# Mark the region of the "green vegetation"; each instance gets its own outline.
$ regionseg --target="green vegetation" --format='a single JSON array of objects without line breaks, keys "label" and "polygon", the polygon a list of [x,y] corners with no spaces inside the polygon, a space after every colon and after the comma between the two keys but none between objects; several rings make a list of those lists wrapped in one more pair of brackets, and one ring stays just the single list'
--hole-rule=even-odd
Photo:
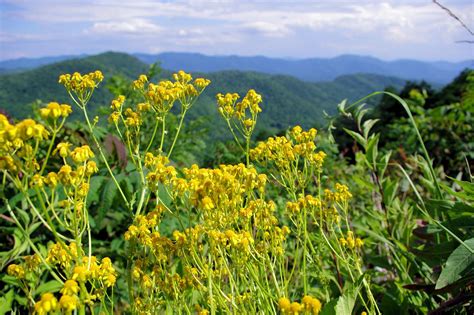
[{"label": "green vegetation", "polygon": [[[403,87],[404,81],[396,78],[365,74],[342,76],[331,82],[312,83],[304,82],[289,76],[270,75],[250,72],[224,71],[205,75],[214,83],[199,100],[193,112],[189,113],[191,118],[208,116],[215,129],[210,131],[213,137],[227,135],[224,131],[224,125],[215,112],[214,105],[216,92],[227,92],[231,91],[243,94],[252,87],[258,90],[264,98],[266,109],[262,114],[258,129],[273,132],[298,124],[307,127],[316,125],[322,126],[324,122],[324,111],[331,114],[337,113],[336,105],[342,97],[353,101],[375,90],[379,90],[391,85],[397,89]],[[0,76],[0,86],[9,88],[0,90],[0,107],[13,117],[22,118],[31,116],[31,103],[39,99],[45,102],[53,101],[67,102],[68,96],[56,83],[59,74],[77,71],[83,73],[103,68],[107,84],[112,76],[118,76],[127,81],[147,71],[148,66],[131,56],[117,53],[108,53],[81,59],[66,61],[24,72]],[[99,106],[107,106],[112,94],[106,89],[100,89],[96,94],[90,105],[91,110],[94,114]],[[159,77],[168,79],[172,73],[164,70]]]},{"label": "green vegetation", "polygon": [[[96,65],[114,61],[105,71],[111,75],[104,88],[100,71],[84,75],[61,76],[58,95],[70,95],[71,106],[52,103],[42,107],[34,120],[11,120],[0,114],[0,171],[2,175],[0,217],[0,313],[6,312],[140,314],[182,313],[189,314],[256,313],[273,314],[473,314],[474,288],[474,177],[471,173],[473,158],[474,71],[466,71],[439,92],[424,83],[407,83],[404,88],[376,92],[358,101],[354,98],[365,88],[375,90],[380,81],[397,85],[400,81],[372,75],[346,76],[320,86],[287,77],[237,72],[221,72],[207,76],[213,83],[180,72],[173,76],[154,67],[148,70],[125,55],[94,56]],[[290,127],[293,120],[308,127],[323,123],[322,109],[333,115],[327,130]],[[343,90],[354,97],[335,106],[319,107],[317,99],[342,97]],[[205,130],[222,133],[230,127],[227,138],[220,134],[209,143]],[[69,72],[95,65],[87,59]],[[132,82],[133,71],[150,71]],[[72,110],[77,116],[73,122],[66,122]],[[18,73],[1,78],[18,78]],[[127,63],[127,74],[120,70]]]}]

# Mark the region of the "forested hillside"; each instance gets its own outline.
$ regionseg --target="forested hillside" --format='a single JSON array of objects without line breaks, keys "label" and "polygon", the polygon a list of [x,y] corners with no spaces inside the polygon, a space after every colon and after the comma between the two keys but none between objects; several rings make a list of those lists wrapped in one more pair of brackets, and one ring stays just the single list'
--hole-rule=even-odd
[{"label": "forested hillside", "polygon": [[182,67],[194,72],[211,72],[227,70],[254,71],[273,74],[291,75],[301,80],[315,82],[331,80],[343,75],[362,73],[371,73],[402,78],[408,80],[425,80],[437,84],[445,84],[452,80],[457,74],[465,68],[472,68],[473,64],[472,60],[460,62],[427,62],[415,60],[403,59],[391,61],[385,61],[370,56],[344,55],[332,58],[313,58],[292,60],[259,56],[252,57],[234,56],[210,56],[194,53],[179,53],[171,52],[154,55],[146,54],[135,54],[135,56],[146,63],[161,62],[162,67],[169,70],[178,70]]},{"label": "forested hillside", "polygon": [[[381,90],[388,86],[392,86],[397,89],[403,86],[404,80],[392,77],[369,74],[358,74],[338,77],[334,81],[314,83],[302,81],[290,76],[272,75],[253,72],[231,71],[223,71],[207,74],[199,74],[213,81],[188,116],[192,118],[207,116],[220,128],[223,122],[218,119],[215,107],[215,97],[216,93],[236,92],[243,95],[250,87],[256,89],[263,97],[265,109],[261,116],[260,129],[279,130],[298,123],[305,127],[323,124],[323,111],[330,113],[335,113],[337,105],[341,99],[347,98],[353,101],[375,90]],[[106,87],[111,78],[119,76],[128,79],[134,79],[140,74],[148,71],[148,65],[129,55],[118,53],[106,53],[90,57],[60,62],[24,72],[4,75],[0,76],[0,108],[15,118],[23,118],[31,115],[31,104],[38,99],[44,102],[54,101],[63,102],[68,102],[68,97],[64,89],[56,82],[61,73],[71,73],[77,71],[82,73],[101,69],[104,73],[106,80],[96,92],[90,104],[92,111],[101,106],[108,106],[112,96]],[[169,77],[171,73],[164,69],[159,76],[163,77]]]}]

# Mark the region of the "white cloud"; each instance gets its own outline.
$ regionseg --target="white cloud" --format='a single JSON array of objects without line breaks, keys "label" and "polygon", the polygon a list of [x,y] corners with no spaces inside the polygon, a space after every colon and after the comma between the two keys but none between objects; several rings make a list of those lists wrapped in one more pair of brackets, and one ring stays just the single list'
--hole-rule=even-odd
[{"label": "white cloud", "polygon": [[243,28],[245,28],[252,32],[256,32],[265,36],[272,37],[284,37],[288,35],[291,31],[286,25],[279,23],[274,23],[266,21],[257,21],[253,22],[250,22],[243,25]]},{"label": "white cloud", "polygon": [[[249,53],[261,54],[260,49],[277,53],[277,51],[260,45],[278,45],[282,43],[297,43],[301,46],[289,45],[284,54],[288,55],[291,49],[297,53],[315,53],[307,49],[313,42],[324,40],[327,47],[339,47],[341,54],[354,47],[362,47],[366,53],[395,50],[424,45],[430,49],[439,46],[437,54],[442,55],[443,48],[453,44],[456,40],[469,38],[469,34],[453,19],[429,0],[334,0],[330,1],[298,0],[293,1],[193,0],[162,1],[140,0],[118,2],[114,0],[44,0],[40,1],[14,0],[1,0],[15,5],[13,11],[2,12],[2,17],[12,14],[17,22],[35,25],[29,30],[32,35],[46,33],[59,40],[66,37],[92,35],[93,39],[104,39],[107,43],[120,42],[122,37],[138,42],[146,37],[151,47],[157,38],[165,50],[181,49],[204,51],[226,49],[232,53]],[[474,19],[471,0],[461,0],[451,3],[445,3],[467,23],[472,25]],[[15,36],[0,36],[0,40],[15,42]],[[27,40],[28,34],[23,34],[17,41]],[[44,26],[48,31],[41,31]]]},{"label": "white cloud", "polygon": [[147,20],[143,19],[133,19],[126,21],[116,21],[100,22],[94,23],[92,27],[86,30],[86,33],[109,34],[129,34],[150,35],[148,34],[156,35],[164,30],[163,28]]}]

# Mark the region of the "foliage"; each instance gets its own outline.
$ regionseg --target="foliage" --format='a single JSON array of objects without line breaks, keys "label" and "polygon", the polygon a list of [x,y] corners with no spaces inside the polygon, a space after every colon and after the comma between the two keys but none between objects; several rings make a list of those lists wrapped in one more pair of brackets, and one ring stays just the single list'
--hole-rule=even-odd
[{"label": "foliage", "polygon": [[[217,93],[235,92],[244,95],[248,90],[253,88],[259,91],[268,107],[260,116],[256,132],[267,131],[271,134],[298,124],[305,128],[323,124],[323,110],[334,115],[336,111],[335,105],[344,97],[355,100],[375,90],[379,90],[390,84],[400,89],[405,80],[378,75],[360,74],[339,77],[333,81],[314,83],[301,81],[293,77],[252,72],[230,71],[208,73],[207,78],[216,83],[209,87],[197,102],[195,108],[189,114],[190,120],[205,117],[209,120],[209,134],[212,139],[227,140],[232,138],[226,131],[226,125],[215,111],[214,98]],[[105,84],[112,85],[117,81],[127,82],[148,70],[148,66],[129,55],[117,53],[107,53],[80,59],[65,61],[20,73],[0,75],[0,86],[9,88],[0,88],[0,108],[16,118],[27,118],[31,112],[29,104],[37,100],[53,100],[60,102],[68,102],[68,95],[56,84],[57,78],[61,73],[70,73],[77,71],[85,73],[102,68],[106,78]],[[109,92],[105,89],[98,89],[89,105],[89,111],[93,115],[99,112],[99,107],[106,105],[113,95],[117,95],[116,91]],[[171,72],[162,69],[159,78],[171,78]],[[79,113],[73,113],[72,119],[80,119]]]},{"label": "foliage", "polygon": [[[107,86],[115,96],[107,110],[108,122],[92,116],[90,107],[104,78],[100,71],[61,75],[59,80],[75,106],[51,102],[39,109],[35,118],[14,122],[0,115],[0,169],[2,173],[2,230],[0,241],[6,250],[0,253],[2,292],[0,310],[38,313],[188,313],[209,314],[224,313],[341,314],[364,313],[472,313],[473,281],[472,268],[474,247],[472,218],[474,189],[470,172],[467,181],[446,177],[442,167],[435,167],[429,153],[436,152],[424,139],[428,125],[464,117],[465,122],[452,132],[469,141],[469,126],[473,85],[467,85],[459,104],[438,113],[443,106],[425,107],[420,105],[427,99],[421,91],[410,93],[411,98],[421,103],[408,102],[393,93],[377,92],[368,97],[385,94],[395,99],[407,116],[393,123],[409,125],[420,151],[408,155],[400,164],[388,148],[380,148],[381,139],[391,135],[393,124],[381,135],[377,130],[378,118],[367,117],[368,110],[360,104],[365,98],[350,106],[344,101],[339,106],[340,114],[353,122],[354,128],[345,130],[359,148],[352,164],[343,159],[328,135],[297,126],[270,137],[256,128],[267,110],[266,98],[254,91],[216,95],[218,110],[235,143],[209,145],[198,139],[205,127],[199,119],[188,119],[211,89],[210,80],[195,78],[182,71],[155,81],[156,67],[146,75],[140,75],[130,85],[126,77],[112,77]],[[83,116],[84,122],[66,123],[73,108]],[[470,146],[452,146],[455,154],[470,156]],[[203,158],[202,150],[220,153]],[[289,86],[303,93],[303,87]]]}]

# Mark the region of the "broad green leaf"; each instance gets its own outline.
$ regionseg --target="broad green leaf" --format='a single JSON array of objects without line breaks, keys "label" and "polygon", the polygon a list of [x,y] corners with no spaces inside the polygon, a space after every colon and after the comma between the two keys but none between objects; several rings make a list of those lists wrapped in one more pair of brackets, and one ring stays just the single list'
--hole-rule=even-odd
[{"label": "broad green leaf", "polygon": [[378,150],[378,148],[379,134],[371,136],[371,137],[368,141],[366,152],[367,159],[370,165],[375,168],[375,164],[377,160]]},{"label": "broad green leaf", "polygon": [[87,198],[87,203],[89,207],[92,202],[98,202],[100,198],[100,193],[101,189],[103,186],[106,179],[106,177],[104,176],[95,176],[91,178],[89,192]]},{"label": "broad green leaf", "polygon": [[379,159],[379,177],[383,179],[389,162],[390,161],[391,153],[393,152],[389,151]]},{"label": "broad green leaf", "polygon": [[51,292],[53,293],[58,291],[62,288],[62,284],[58,281],[56,280],[52,280],[38,286],[35,293],[38,295],[40,295],[44,293]]},{"label": "broad green leaf", "polygon": [[[453,283],[458,280],[462,277],[462,272],[471,265],[474,261],[474,254],[469,251],[463,244],[460,244],[451,254],[448,258],[445,266],[442,270],[440,275],[436,283],[436,289],[440,289],[445,287],[448,285]],[[472,249],[474,249],[474,238],[470,239],[463,242]]]},{"label": "broad green leaf", "polygon": [[14,295],[14,291],[13,289],[9,291],[4,295],[5,296],[0,297],[0,315],[8,314],[6,313],[10,311],[11,311],[11,306],[13,301]]},{"label": "broad green leaf", "polygon": [[335,314],[340,315],[351,315],[361,286],[364,279],[365,273],[359,277],[359,278],[354,284],[347,282],[344,288],[344,294],[338,298],[337,303],[335,307]]},{"label": "broad green leaf", "polygon": [[369,110],[364,108],[364,107],[365,104],[357,108],[356,112],[355,113],[356,121],[358,125],[359,126],[360,126],[363,118]]},{"label": "broad green leaf", "polygon": [[364,138],[368,138],[369,133],[372,128],[379,120],[380,119],[367,119],[363,124],[363,128]]},{"label": "broad green leaf", "polygon": [[353,291],[347,291],[343,296],[339,297],[339,298],[335,307],[335,313],[339,315],[351,315],[355,304],[356,298],[356,292],[355,295]]},{"label": "broad green leaf", "polygon": [[338,301],[337,299],[333,299],[326,303],[323,308],[320,314],[321,315],[336,315],[336,313],[335,308]]},{"label": "broad green leaf", "polygon": [[363,136],[358,133],[348,129],[344,128],[343,128],[346,133],[347,133],[356,140],[359,144],[365,148],[367,143],[366,144],[366,140],[363,137]]}]

